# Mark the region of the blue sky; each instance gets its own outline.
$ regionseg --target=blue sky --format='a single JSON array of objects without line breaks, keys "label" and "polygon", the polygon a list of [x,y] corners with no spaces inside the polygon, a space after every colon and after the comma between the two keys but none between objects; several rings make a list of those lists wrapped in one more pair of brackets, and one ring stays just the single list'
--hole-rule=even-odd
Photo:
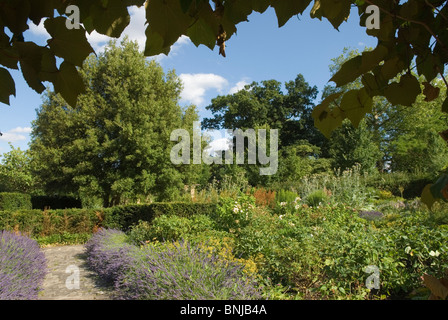
[{"label": "blue sky", "polygon": [[[212,50],[202,45],[197,47],[186,37],[182,37],[172,48],[171,53],[167,56],[163,55],[154,57],[166,71],[174,69],[184,83],[184,90],[182,94],[181,105],[195,104],[198,108],[201,118],[210,116],[205,108],[214,96],[228,94],[240,89],[245,84],[255,81],[274,79],[283,83],[294,79],[299,73],[303,74],[306,81],[319,89],[319,98],[323,88],[330,78],[329,67],[331,59],[340,55],[345,47],[362,50],[367,46],[376,47],[376,39],[367,35],[364,28],[359,25],[359,18],[355,7],[348,21],[343,23],[337,32],[327,20],[310,19],[309,9],[300,16],[294,17],[279,29],[274,10],[270,8],[264,14],[254,13],[249,17],[249,22],[240,23],[236,34],[226,44],[227,58],[218,55],[218,49]],[[36,110],[42,102],[41,96],[28,87],[19,71],[10,70],[16,84],[16,97],[11,97],[10,107],[0,103],[0,131],[4,134],[0,139],[0,154],[10,150],[8,142],[23,150],[28,148],[30,139],[31,123],[36,117]],[[144,10],[130,7],[131,23],[123,33],[140,43],[143,49],[144,43]],[[41,25],[37,26],[32,25],[25,35],[25,39],[45,46],[48,36]],[[87,37],[96,52],[102,51],[109,38],[95,33]]]}]

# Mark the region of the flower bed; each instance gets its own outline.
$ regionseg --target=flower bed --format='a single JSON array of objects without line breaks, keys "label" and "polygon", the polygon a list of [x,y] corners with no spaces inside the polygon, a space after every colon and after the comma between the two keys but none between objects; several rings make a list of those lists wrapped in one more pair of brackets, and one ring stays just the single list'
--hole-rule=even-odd
[{"label": "flower bed", "polygon": [[37,242],[27,237],[4,231],[0,231],[0,300],[32,300],[37,299],[38,293],[43,282],[45,276],[47,272],[45,256],[38,246]]},{"label": "flower bed", "polygon": [[214,299],[227,300],[234,299],[243,300],[260,298],[255,279],[244,272],[244,265],[234,261],[224,261],[219,257],[196,246],[191,246],[186,242],[169,242],[152,244],[140,247],[126,243],[126,234],[118,230],[110,229],[102,229],[90,239],[86,246],[89,264],[102,278],[113,282],[117,299],[147,300],[170,299]]}]

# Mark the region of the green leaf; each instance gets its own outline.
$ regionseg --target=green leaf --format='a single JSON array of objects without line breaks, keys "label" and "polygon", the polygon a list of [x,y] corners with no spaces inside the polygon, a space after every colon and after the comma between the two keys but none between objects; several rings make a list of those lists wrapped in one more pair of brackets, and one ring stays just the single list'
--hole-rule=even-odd
[{"label": "green leaf", "polygon": [[91,18],[94,27],[96,31],[100,33],[108,36],[117,38],[120,37],[125,28],[129,25],[130,21],[130,16],[127,9],[126,5],[120,2],[116,1],[108,1],[107,6],[101,5],[93,4],[90,9]]},{"label": "green leaf", "polygon": [[386,79],[391,79],[395,77],[408,66],[398,57],[394,57],[385,61],[383,65],[381,67],[381,72],[382,76]]},{"label": "green leaf", "polygon": [[338,87],[340,87],[355,80],[360,76],[365,73],[371,70],[379,64],[384,58],[387,55],[388,51],[386,47],[379,44],[374,50],[370,51],[363,52],[362,55],[357,56],[345,62],[334,76],[329,80],[335,82]]},{"label": "green leaf", "polygon": [[442,174],[437,180],[431,187],[430,189],[433,196],[437,199],[441,199],[445,201],[448,201],[448,174]]},{"label": "green leaf", "polygon": [[278,26],[281,27],[293,16],[298,14],[302,14],[309,5],[312,0],[274,0],[271,5],[275,10],[278,21]]},{"label": "green leaf", "polygon": [[146,8],[146,14],[148,25],[146,32],[147,38],[145,52],[146,56],[169,52],[171,47],[178,39],[181,35],[186,34],[188,27],[192,24],[193,20],[190,16],[182,11],[179,0],[148,0]]},{"label": "green leaf", "polygon": [[432,294],[441,299],[444,300],[448,297],[448,288],[438,279],[430,275],[426,274],[424,275],[423,276],[423,281],[426,287],[430,289],[432,293]]},{"label": "green leaf", "polygon": [[14,51],[11,46],[9,42],[10,42],[10,38],[5,34],[4,30],[0,30],[0,64],[8,68],[13,69],[18,69],[18,60],[19,58],[17,52]]},{"label": "green leaf", "polygon": [[330,21],[334,28],[338,30],[339,27],[342,22],[347,20],[350,14],[351,1],[338,0],[321,0],[321,5],[322,15]]},{"label": "green leaf", "polygon": [[418,73],[425,76],[426,81],[430,82],[440,73],[438,72],[443,72],[444,67],[440,59],[439,55],[433,54],[429,48],[428,48],[416,57],[416,64]]},{"label": "green leaf", "polygon": [[65,61],[61,65],[59,70],[53,83],[54,85],[55,92],[60,93],[66,102],[73,107],[76,105],[78,95],[85,92],[85,87],[82,79],[77,70],[75,66]]},{"label": "green leaf", "polygon": [[56,64],[56,58],[52,52],[47,48],[44,49],[46,50],[42,50],[41,67],[41,69],[39,73],[39,78],[43,81],[48,81],[53,82],[55,81],[55,77],[59,71]]},{"label": "green leaf", "polygon": [[402,76],[399,83],[392,83],[385,89],[384,94],[388,101],[394,105],[411,106],[415,101],[417,97],[421,92],[420,82],[411,74],[407,74]]},{"label": "green leaf", "polygon": [[180,4],[183,12],[186,13],[189,9],[191,5],[191,3],[195,0],[180,0]]},{"label": "green leaf", "polygon": [[360,71],[362,63],[362,56],[357,56],[345,62],[337,72],[333,76],[330,80],[331,81],[335,82],[338,87],[340,87],[357,79],[361,73]]},{"label": "green leaf", "polygon": [[442,112],[448,113],[448,96],[444,101],[442,105]]},{"label": "green leaf", "polygon": [[193,25],[189,27],[186,35],[189,36],[190,40],[197,46],[204,44],[212,50],[216,44],[216,37],[219,30],[219,26],[213,11],[210,6],[207,4],[203,5],[198,13],[198,19]]},{"label": "green leaf", "polygon": [[430,209],[432,208],[433,204],[437,201],[435,197],[433,195],[430,189],[432,185],[433,184],[429,184],[424,187],[424,188],[421,195],[421,201]]},{"label": "green leaf", "polygon": [[361,81],[369,96],[373,97],[379,95],[381,95],[383,91],[381,80],[378,76],[377,74],[367,73],[362,76],[362,77]]},{"label": "green leaf", "polygon": [[152,56],[160,54],[163,54],[168,55],[170,51],[170,46],[164,46],[164,40],[162,36],[158,33],[153,31],[152,28],[148,27],[145,32],[146,37],[147,37],[144,54],[147,56]]},{"label": "green leaf", "polygon": [[2,0],[0,7],[0,17],[1,25],[5,26],[14,34],[21,34],[28,29],[28,19],[30,12],[31,8],[29,0]]},{"label": "green leaf", "polygon": [[46,29],[53,38],[47,41],[50,48],[54,54],[77,66],[82,66],[85,58],[90,54],[95,52],[88,42],[83,28],[77,29],[68,29],[66,26],[67,19],[63,17],[45,19],[44,25]]},{"label": "green leaf", "polygon": [[42,64],[42,59],[43,53],[46,48],[39,46],[32,42],[15,42],[14,47],[18,53],[21,70],[25,80],[29,86],[37,92],[41,93],[45,90],[45,86],[42,83],[39,74],[41,70]]},{"label": "green leaf", "polygon": [[345,113],[347,117],[352,123],[355,128],[357,128],[360,122],[365,115],[367,113],[372,111],[372,106],[373,104],[372,99],[367,93],[366,89],[363,88],[358,90],[352,90],[345,93],[341,101],[341,108]]},{"label": "green leaf", "polygon": [[38,26],[42,18],[47,17],[51,17],[51,19],[54,15],[54,11],[57,6],[57,0],[34,0],[30,1],[30,3],[31,7],[29,17],[32,22]]},{"label": "green leaf", "polygon": [[321,6],[321,1],[319,0],[315,0],[314,4],[310,12],[310,16],[313,18],[318,18],[320,21],[322,16],[321,14],[321,10],[320,12],[319,10]]},{"label": "green leaf", "polygon": [[325,99],[318,105],[313,109],[312,116],[314,119],[315,126],[328,138],[331,136],[331,132],[342,124],[342,121],[346,118],[342,110],[338,107],[331,108],[330,104],[332,103],[342,95],[342,91],[331,95],[330,95]]},{"label": "green leaf", "polygon": [[16,94],[15,86],[15,82],[14,81],[8,70],[4,69],[5,68],[0,68],[0,102],[4,103],[9,105],[10,101],[9,97]]},{"label": "green leaf", "polygon": [[428,102],[432,101],[438,98],[438,97],[440,93],[440,88],[432,86],[429,82],[423,82],[424,88],[423,93],[425,96],[425,101]]}]

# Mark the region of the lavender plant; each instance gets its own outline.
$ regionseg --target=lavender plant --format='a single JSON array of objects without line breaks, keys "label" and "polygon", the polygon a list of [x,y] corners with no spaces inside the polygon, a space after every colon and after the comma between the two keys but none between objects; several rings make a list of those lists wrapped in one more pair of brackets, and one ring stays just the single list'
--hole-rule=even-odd
[{"label": "lavender plant", "polygon": [[118,278],[115,287],[121,299],[154,300],[174,299],[179,300],[200,300],[207,299],[230,300],[236,299],[240,300],[257,299],[261,298],[255,279],[243,272],[244,266],[236,262],[224,261],[216,256],[186,242],[164,243],[157,245],[149,245],[142,248],[140,259],[135,260],[135,264]]},{"label": "lavender plant", "polygon": [[33,300],[37,299],[40,290],[47,271],[45,255],[40,249],[36,241],[25,236],[19,235],[6,231],[0,231],[0,300]]},{"label": "lavender plant", "polygon": [[97,233],[96,232],[85,245],[87,256],[87,262],[91,269],[97,272],[102,279],[108,282],[113,283],[122,272],[133,263],[135,253],[138,249],[137,247],[126,243],[127,237],[125,233],[119,230],[113,229],[100,229]]}]

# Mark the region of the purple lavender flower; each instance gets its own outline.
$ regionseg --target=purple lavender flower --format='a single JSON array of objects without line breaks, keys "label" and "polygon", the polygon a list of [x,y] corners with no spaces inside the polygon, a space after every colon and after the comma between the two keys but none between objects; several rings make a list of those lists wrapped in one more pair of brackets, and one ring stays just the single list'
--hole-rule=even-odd
[{"label": "purple lavender flower", "polygon": [[88,258],[87,257],[87,262],[92,269],[97,272],[100,277],[105,281],[113,283],[121,273],[125,267],[126,268],[133,263],[133,252],[136,252],[138,248],[125,242],[127,238],[125,233],[119,230],[113,229],[100,229],[97,233],[96,232],[85,245]]},{"label": "purple lavender flower", "polygon": [[109,229],[100,229],[85,245],[87,252],[89,265],[104,279],[114,284],[117,299],[136,300],[175,299],[177,300],[190,299],[198,300],[205,299],[220,299],[224,300],[233,299],[259,299],[261,296],[255,279],[243,272],[244,267],[237,262],[225,261],[188,243],[172,244],[166,243],[155,246],[149,245],[142,248],[126,243],[127,237],[125,233],[119,230]]},{"label": "purple lavender flower", "polygon": [[202,250],[198,247],[191,246],[187,243],[183,242],[179,244],[170,245],[166,244],[157,247],[149,246],[143,248],[139,259],[135,260],[135,264],[117,279],[115,286],[120,298],[125,299],[154,300],[168,300],[172,299],[183,300],[205,300],[215,299],[226,300],[235,299],[242,300],[257,299],[261,297],[255,280],[243,272],[243,266],[236,262],[224,261],[209,253]]},{"label": "purple lavender flower", "polygon": [[37,242],[25,236],[19,235],[6,231],[0,231],[0,300],[36,300],[47,271],[45,255],[40,249]]}]

